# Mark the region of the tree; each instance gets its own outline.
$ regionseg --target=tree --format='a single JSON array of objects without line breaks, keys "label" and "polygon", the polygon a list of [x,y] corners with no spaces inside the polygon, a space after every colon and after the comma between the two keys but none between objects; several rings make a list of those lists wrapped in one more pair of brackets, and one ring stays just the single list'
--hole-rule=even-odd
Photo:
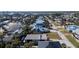
[{"label": "tree", "polygon": [[62,48],[66,48],[67,47],[65,43],[62,43]]},{"label": "tree", "polygon": [[26,26],[23,27],[22,35],[23,34],[24,35],[28,35],[26,34],[30,33],[31,29],[30,27],[26,25]]},{"label": "tree", "polygon": [[0,47],[3,48],[5,47],[5,43],[3,41],[3,35],[0,35],[0,41],[1,39],[0,43]]},{"label": "tree", "polygon": [[14,37],[13,37],[11,42],[13,43],[11,43],[12,47],[16,48],[14,47],[20,46],[21,42],[18,36],[14,35]]},{"label": "tree", "polygon": [[12,45],[8,43],[5,45],[5,48],[12,48]]},{"label": "tree", "polygon": [[35,44],[31,41],[30,42],[26,42],[24,45],[25,48],[33,48],[31,47]]}]

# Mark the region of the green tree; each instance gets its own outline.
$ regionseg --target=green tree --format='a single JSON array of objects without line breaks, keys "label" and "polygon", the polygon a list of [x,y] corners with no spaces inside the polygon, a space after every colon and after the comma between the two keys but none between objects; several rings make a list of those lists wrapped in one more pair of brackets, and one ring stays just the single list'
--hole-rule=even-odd
[{"label": "green tree", "polygon": [[5,46],[5,44],[3,40],[3,35],[0,35],[0,48],[4,48]]},{"label": "green tree", "polygon": [[65,43],[62,43],[61,47],[62,45],[62,48],[66,48],[67,47]]},{"label": "green tree", "polygon": [[5,45],[5,48],[12,48],[12,45],[8,43]]},{"label": "green tree", "polygon": [[14,35],[14,38],[13,36],[11,43],[12,41],[11,46],[15,48],[16,46],[20,46],[21,42],[18,36]]},{"label": "green tree", "polygon": [[23,27],[23,29],[22,34],[27,35],[29,32],[30,34],[31,28],[30,27],[26,25],[26,26]]},{"label": "green tree", "polygon": [[26,42],[24,45],[25,48],[33,48],[31,47],[35,44],[31,41],[30,42]]}]

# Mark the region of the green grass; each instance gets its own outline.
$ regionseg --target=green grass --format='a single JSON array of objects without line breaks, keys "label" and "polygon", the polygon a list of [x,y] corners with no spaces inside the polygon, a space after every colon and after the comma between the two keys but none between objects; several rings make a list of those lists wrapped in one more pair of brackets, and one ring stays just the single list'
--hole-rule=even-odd
[{"label": "green grass", "polygon": [[74,25],[78,25],[79,27],[79,22],[74,22]]},{"label": "green grass", "polygon": [[59,23],[55,21],[56,22],[51,22],[54,23],[55,26],[59,26],[61,24]]},{"label": "green grass", "polygon": [[69,33],[66,29],[62,28],[59,28],[58,30],[63,33]]},{"label": "green grass", "polygon": [[61,32],[65,34],[67,33],[69,34],[65,35],[68,39],[75,47],[79,48],[79,42],[77,42],[75,37],[71,36],[71,33],[70,33],[65,29],[62,28],[58,30],[62,31]]},{"label": "green grass", "polygon": [[79,42],[77,42],[75,38],[70,35],[66,35],[66,36],[71,43],[77,48],[79,48]]},{"label": "green grass", "polygon": [[55,32],[51,32],[53,33],[48,33],[48,37],[52,39],[59,39],[60,38],[58,34]]},{"label": "green grass", "polygon": [[3,35],[2,31],[1,33],[0,31],[0,35]]}]

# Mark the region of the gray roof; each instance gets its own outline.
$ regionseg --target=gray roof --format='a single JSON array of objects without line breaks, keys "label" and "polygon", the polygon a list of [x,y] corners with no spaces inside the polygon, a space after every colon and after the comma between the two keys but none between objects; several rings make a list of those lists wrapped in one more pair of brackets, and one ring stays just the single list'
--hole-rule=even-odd
[{"label": "gray roof", "polygon": [[38,41],[38,48],[61,48],[61,44],[57,41],[56,42],[48,41]]},{"label": "gray roof", "polygon": [[49,45],[49,41],[38,41],[38,48],[45,48]]},{"label": "gray roof", "polygon": [[28,34],[25,39],[26,40],[47,40],[47,35],[45,34]]},{"label": "gray roof", "polygon": [[9,35],[5,35],[3,39],[3,41],[10,41],[13,37],[13,35],[7,36]]}]

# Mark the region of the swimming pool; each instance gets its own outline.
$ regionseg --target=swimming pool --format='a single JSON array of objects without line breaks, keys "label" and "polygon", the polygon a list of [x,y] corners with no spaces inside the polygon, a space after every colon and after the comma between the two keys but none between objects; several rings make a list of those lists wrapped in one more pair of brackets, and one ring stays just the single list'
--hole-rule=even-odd
[{"label": "swimming pool", "polygon": [[67,27],[66,25],[66,29],[69,31],[72,31],[74,33],[78,28],[79,30],[79,26],[75,25],[68,25]]}]

